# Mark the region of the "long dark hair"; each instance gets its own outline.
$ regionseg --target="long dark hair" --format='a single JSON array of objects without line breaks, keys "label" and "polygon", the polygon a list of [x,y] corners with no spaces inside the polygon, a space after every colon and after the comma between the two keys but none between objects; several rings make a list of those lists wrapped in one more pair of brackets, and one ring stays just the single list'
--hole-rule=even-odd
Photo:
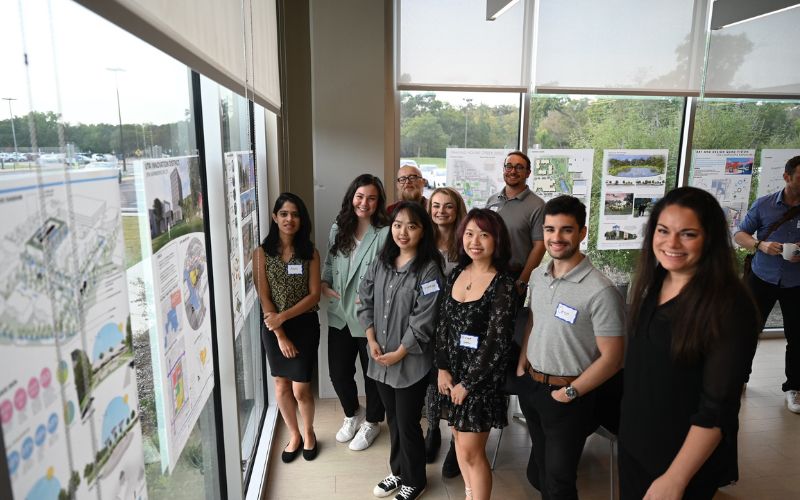
[{"label": "long dark hair", "polygon": [[[293,239],[294,252],[295,256],[303,260],[312,260],[314,252],[314,247],[310,237],[312,227],[310,217],[307,209],[301,198],[294,194],[289,192],[283,192],[277,199],[273,208],[272,213],[276,216],[286,202],[292,203],[297,207],[300,217],[300,226]],[[279,229],[276,222],[272,219],[270,225],[269,231],[261,245],[265,253],[271,256],[277,256],[280,252],[280,240]]]},{"label": "long dark hair", "polygon": [[[453,230],[451,233],[451,239],[447,246],[447,261],[454,262],[458,260],[459,250],[461,243],[456,237],[456,233],[461,222],[465,217],[467,212],[465,204],[462,197],[455,189],[448,187],[441,187],[434,190],[428,199],[427,213],[432,217],[432,205],[434,196],[438,194],[442,194],[450,198],[454,204],[456,209],[456,215],[453,226]],[[433,226],[435,240],[438,243],[440,236],[438,225],[434,223]]]},{"label": "long dark hair", "polygon": [[[438,265],[440,270],[443,268],[443,259],[437,248],[431,220],[422,205],[417,202],[401,201],[396,206],[391,217],[392,224],[400,212],[404,211],[408,214],[411,221],[418,224],[422,227],[423,233],[416,250],[417,254],[412,263],[411,270],[417,272],[423,269],[429,262],[433,261]],[[390,231],[387,235],[386,241],[378,257],[381,262],[389,268],[393,270],[395,260],[401,252]]]},{"label": "long dark hair", "polygon": [[468,213],[460,225],[457,232],[457,240],[460,244],[459,251],[459,265],[463,268],[473,261],[467,254],[463,245],[463,236],[467,225],[474,220],[480,229],[492,235],[494,242],[494,251],[492,257],[492,266],[499,272],[504,272],[508,270],[508,264],[511,257],[509,233],[503,220],[497,213],[489,209],[472,208]]},{"label": "long dark hair", "polygon": [[676,306],[680,312],[676,315],[672,327],[672,354],[674,359],[685,360],[697,359],[711,343],[722,335],[723,320],[733,313],[737,296],[751,297],[739,278],[730,234],[724,213],[716,199],[706,191],[692,187],[681,187],[671,191],[654,205],[647,224],[632,291],[631,313],[629,317],[629,332],[635,334],[641,308],[648,294],[656,292],[654,285],[662,281],[667,272],[659,265],[653,250],[653,240],[660,215],[666,207],[675,205],[692,210],[700,222],[704,237],[702,253],[697,263],[695,274],[679,293]]},{"label": "long dark hair", "polygon": [[337,216],[335,221],[338,227],[338,231],[330,250],[331,254],[339,254],[348,256],[355,246],[355,235],[358,225],[358,219],[353,206],[353,199],[358,188],[370,185],[375,186],[378,192],[378,200],[377,207],[371,218],[371,224],[376,228],[382,228],[388,224],[388,218],[386,212],[386,197],[383,185],[379,178],[370,174],[362,174],[355,178],[350,184],[342,201],[340,212]]}]

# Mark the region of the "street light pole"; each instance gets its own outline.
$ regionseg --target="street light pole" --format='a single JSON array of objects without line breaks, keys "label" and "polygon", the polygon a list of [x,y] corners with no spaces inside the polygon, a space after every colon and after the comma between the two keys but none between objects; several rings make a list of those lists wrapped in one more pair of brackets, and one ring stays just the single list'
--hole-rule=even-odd
[{"label": "street light pole", "polygon": [[123,173],[127,173],[126,162],[123,141],[123,128],[121,116],[121,111],[119,94],[117,74],[120,72],[124,72],[125,70],[121,68],[106,68],[107,71],[111,71],[114,75],[115,87],[118,111],[119,126],[120,144],[120,151],[122,156],[123,168]]},{"label": "street light pole", "polygon": [[465,150],[467,148],[468,128],[468,116],[469,108],[471,104],[472,100],[471,98],[465,98],[464,101],[466,102],[465,109],[465,129],[464,142],[464,146]]},{"label": "street light pole", "polygon": [[1,99],[8,101],[8,104],[11,123],[13,141],[14,145],[14,149],[15,155],[18,151],[17,141],[16,139],[14,121],[11,104],[11,102],[18,99],[14,98],[5,97]]}]

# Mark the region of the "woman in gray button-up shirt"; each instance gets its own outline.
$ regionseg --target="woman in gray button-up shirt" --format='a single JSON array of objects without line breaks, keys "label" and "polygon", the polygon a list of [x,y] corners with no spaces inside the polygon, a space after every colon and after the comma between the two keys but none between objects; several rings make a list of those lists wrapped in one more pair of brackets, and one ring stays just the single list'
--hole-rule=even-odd
[{"label": "woman in gray button-up shirt", "polygon": [[430,218],[418,203],[401,202],[394,212],[390,233],[379,256],[369,268],[359,288],[360,305],[358,311],[359,321],[366,331],[370,356],[368,376],[376,381],[379,393],[385,407],[390,431],[391,447],[390,462],[391,474],[377,485],[373,493],[379,496],[388,496],[394,489],[401,488],[402,498],[416,498],[426,486],[424,440],[420,423],[420,418],[427,385],[427,375],[432,365],[432,343],[437,317],[439,292],[443,285],[440,254],[437,249]]}]

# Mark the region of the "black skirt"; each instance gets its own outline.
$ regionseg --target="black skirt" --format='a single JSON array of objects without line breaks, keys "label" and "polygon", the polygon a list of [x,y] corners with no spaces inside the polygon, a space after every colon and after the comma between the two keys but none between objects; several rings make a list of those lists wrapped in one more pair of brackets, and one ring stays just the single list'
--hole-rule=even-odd
[{"label": "black skirt", "polygon": [[267,355],[270,372],[273,377],[284,377],[296,382],[310,382],[316,365],[320,338],[320,326],[317,312],[308,312],[284,322],[282,327],[286,335],[294,344],[299,352],[295,358],[286,358],[280,350],[276,335],[262,324],[261,334]]}]

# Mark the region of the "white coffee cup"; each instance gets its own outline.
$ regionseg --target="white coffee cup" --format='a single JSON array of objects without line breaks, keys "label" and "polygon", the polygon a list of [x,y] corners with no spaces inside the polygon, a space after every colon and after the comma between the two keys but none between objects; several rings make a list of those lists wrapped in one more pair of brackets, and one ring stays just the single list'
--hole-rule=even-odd
[{"label": "white coffee cup", "polygon": [[800,251],[798,249],[798,245],[791,243],[783,243],[782,248],[782,255],[785,260],[791,260],[794,256],[800,255]]}]

